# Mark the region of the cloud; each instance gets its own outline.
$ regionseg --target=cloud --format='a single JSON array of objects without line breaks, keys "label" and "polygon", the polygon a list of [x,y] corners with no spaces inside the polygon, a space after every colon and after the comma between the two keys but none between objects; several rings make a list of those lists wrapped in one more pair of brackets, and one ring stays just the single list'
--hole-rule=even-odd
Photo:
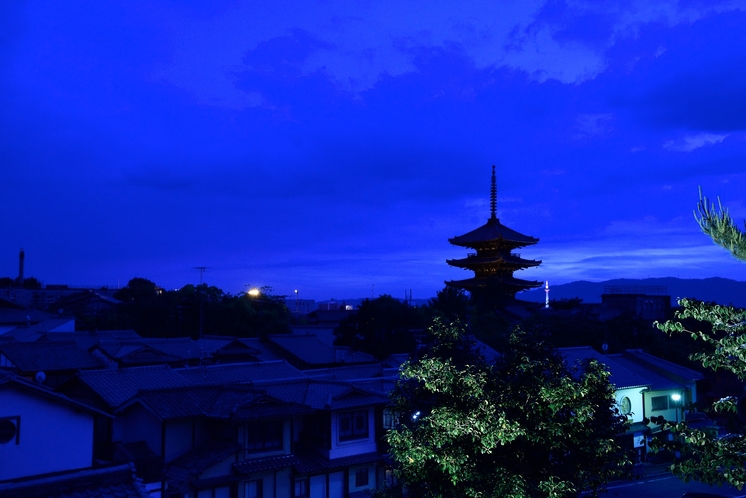
[{"label": "cloud", "polygon": [[675,140],[666,141],[662,146],[666,149],[682,152],[691,152],[704,146],[717,144],[722,142],[728,135],[724,134],[700,133],[696,135],[691,135]]},{"label": "cloud", "polygon": [[[257,62],[246,55],[259,51],[268,54],[293,53],[289,58],[279,59],[286,70],[309,75],[322,71],[337,88],[353,97],[372,88],[384,78],[404,76],[418,70],[416,60],[422,50],[450,49],[456,46],[479,69],[508,69],[521,72],[537,82],[553,80],[568,84],[578,84],[595,78],[608,68],[609,49],[634,37],[652,23],[661,23],[667,27],[689,24],[706,17],[737,8],[737,3],[729,2],[681,5],[673,0],[657,2],[654,7],[646,0],[640,0],[622,8],[610,2],[562,2],[557,0],[509,1],[492,4],[471,3],[467,5],[402,3],[390,1],[356,4],[333,0],[328,2],[254,4],[238,3],[207,16],[170,5],[161,7],[172,57],[153,72],[153,77],[186,89],[200,102],[236,109],[262,104],[259,95],[241,96],[242,87],[232,88],[232,74],[257,68]],[[310,43],[300,45],[301,37]]]}]

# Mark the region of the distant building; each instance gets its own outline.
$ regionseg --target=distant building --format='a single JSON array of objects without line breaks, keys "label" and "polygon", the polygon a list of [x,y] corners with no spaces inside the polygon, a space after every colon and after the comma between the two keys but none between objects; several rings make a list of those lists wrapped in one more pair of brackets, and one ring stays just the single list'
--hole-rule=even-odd
[{"label": "distant building", "polygon": [[602,307],[628,313],[647,320],[664,320],[669,317],[671,308],[671,298],[665,286],[604,286],[604,292],[602,296]]},{"label": "distant building", "polygon": [[466,234],[449,239],[450,244],[475,249],[476,253],[469,253],[466,258],[446,260],[449,265],[473,271],[475,276],[466,280],[446,281],[446,285],[468,291],[477,304],[490,308],[500,307],[514,300],[517,292],[541,286],[540,282],[519,279],[512,276],[515,271],[538,266],[542,261],[524,259],[512,251],[519,248],[536,244],[539,239],[521,234],[501,224],[496,215],[496,207],[497,203],[495,169],[493,165],[491,192],[491,215],[486,224]]}]

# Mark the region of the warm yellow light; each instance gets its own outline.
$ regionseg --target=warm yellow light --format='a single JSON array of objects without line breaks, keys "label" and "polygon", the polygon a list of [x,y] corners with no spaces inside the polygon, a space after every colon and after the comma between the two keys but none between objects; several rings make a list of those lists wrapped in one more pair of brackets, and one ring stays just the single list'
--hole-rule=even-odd
[{"label": "warm yellow light", "polygon": [[256,288],[253,288],[248,291],[249,296],[256,297],[260,295],[260,290]]}]

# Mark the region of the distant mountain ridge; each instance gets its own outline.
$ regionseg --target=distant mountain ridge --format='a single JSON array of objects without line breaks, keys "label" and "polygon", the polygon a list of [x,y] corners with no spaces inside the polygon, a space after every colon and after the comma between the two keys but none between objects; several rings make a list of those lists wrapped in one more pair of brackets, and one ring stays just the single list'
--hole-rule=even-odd
[{"label": "distant mountain ridge", "polygon": [[[672,306],[677,306],[677,299],[687,297],[705,301],[712,301],[722,305],[733,305],[739,307],[746,308],[746,282],[718,277],[702,279],[683,279],[671,277],[662,278],[630,279],[616,279],[599,282],[578,281],[554,286],[549,281],[550,291],[549,296],[550,300],[568,299],[578,297],[582,299],[584,303],[600,303],[604,288],[608,286],[627,287],[667,287],[665,294],[671,296]],[[534,302],[545,302],[545,292],[542,288],[520,293],[516,297],[522,300]]]}]

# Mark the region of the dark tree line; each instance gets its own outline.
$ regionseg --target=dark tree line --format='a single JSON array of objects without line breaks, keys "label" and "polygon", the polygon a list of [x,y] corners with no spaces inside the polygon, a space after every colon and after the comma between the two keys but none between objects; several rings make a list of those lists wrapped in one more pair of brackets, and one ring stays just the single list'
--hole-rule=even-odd
[{"label": "dark tree line", "polygon": [[246,294],[229,294],[214,286],[189,284],[177,290],[164,290],[151,281],[143,278],[133,278],[128,284],[117,292],[113,297],[121,302],[112,313],[104,314],[94,317],[80,317],[81,329],[133,329],[144,337],[187,337],[197,338],[201,335],[219,335],[241,337],[263,337],[270,334],[290,332],[291,314],[285,303],[284,297],[274,295],[266,287],[257,297]]}]

